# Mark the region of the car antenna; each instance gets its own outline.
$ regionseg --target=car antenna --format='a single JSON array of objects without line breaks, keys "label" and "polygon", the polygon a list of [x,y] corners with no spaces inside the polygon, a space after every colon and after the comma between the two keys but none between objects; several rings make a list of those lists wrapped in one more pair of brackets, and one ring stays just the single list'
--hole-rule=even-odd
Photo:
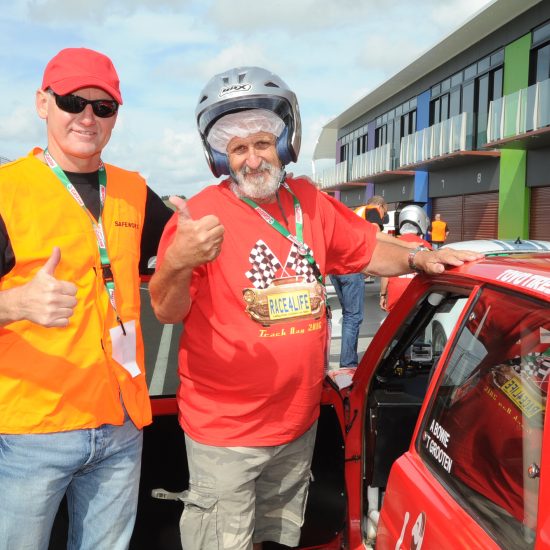
[{"label": "car antenna", "polygon": [[514,243],[514,244],[519,245],[523,244],[520,237],[518,236]]}]

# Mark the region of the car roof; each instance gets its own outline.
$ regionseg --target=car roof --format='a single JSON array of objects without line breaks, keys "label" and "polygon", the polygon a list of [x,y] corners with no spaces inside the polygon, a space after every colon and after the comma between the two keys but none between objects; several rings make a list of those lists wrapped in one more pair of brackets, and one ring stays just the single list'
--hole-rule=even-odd
[{"label": "car roof", "polygon": [[523,240],[519,239],[513,240],[483,240],[483,239],[463,241],[453,243],[445,245],[441,248],[452,248],[462,250],[470,250],[486,254],[499,254],[503,253],[510,254],[526,252],[539,252],[550,251],[550,241],[536,240]]},{"label": "car roof", "polygon": [[452,248],[477,251],[486,254],[484,259],[472,262],[467,262],[459,267],[448,270],[444,274],[452,278],[463,277],[481,282],[490,283],[518,291],[525,294],[529,294],[550,302],[550,242],[544,241],[468,241],[446,245],[445,248]]}]

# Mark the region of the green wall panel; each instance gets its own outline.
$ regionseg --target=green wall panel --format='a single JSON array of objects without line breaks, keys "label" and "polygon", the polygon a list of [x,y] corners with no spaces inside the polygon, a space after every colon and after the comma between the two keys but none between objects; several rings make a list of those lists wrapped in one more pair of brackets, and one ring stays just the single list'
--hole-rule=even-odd
[{"label": "green wall panel", "polygon": [[[499,214],[498,237],[504,239],[527,238],[529,229],[530,192],[526,185],[526,150],[502,149],[500,161]],[[508,95],[528,86],[531,34],[527,34],[509,45],[505,49],[503,95]]]},{"label": "green wall panel", "polygon": [[498,235],[499,239],[506,239],[527,238],[529,229],[530,190],[526,185],[526,164],[527,154],[525,150],[502,150],[500,162],[499,214]]}]

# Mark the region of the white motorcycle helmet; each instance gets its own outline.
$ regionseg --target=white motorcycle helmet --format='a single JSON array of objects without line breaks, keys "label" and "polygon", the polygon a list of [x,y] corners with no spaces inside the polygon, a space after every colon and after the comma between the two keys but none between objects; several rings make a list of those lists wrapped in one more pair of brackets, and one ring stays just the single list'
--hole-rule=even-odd
[{"label": "white motorcycle helmet", "polygon": [[417,229],[417,234],[424,235],[426,234],[429,226],[430,220],[423,208],[417,205],[412,205],[412,204],[404,207],[399,214],[399,230],[400,232],[407,227],[407,223],[413,226]]},{"label": "white motorcycle helmet", "polygon": [[218,119],[226,115],[240,111],[254,109],[264,109],[274,113],[284,122],[284,128],[276,143],[278,156],[283,166],[297,160],[301,143],[301,122],[298,104],[296,97],[283,80],[273,73],[260,67],[237,67],[214,76],[206,85],[200,95],[195,115],[206,158],[210,168],[216,177],[229,173],[229,163],[226,153],[215,150],[207,141],[209,132]]}]

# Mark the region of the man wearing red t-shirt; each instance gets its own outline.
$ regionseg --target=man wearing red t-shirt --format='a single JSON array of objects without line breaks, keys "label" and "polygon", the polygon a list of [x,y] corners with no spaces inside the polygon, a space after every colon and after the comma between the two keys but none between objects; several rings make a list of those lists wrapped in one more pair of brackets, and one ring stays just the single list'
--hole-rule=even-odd
[{"label": "man wearing red t-shirt", "polygon": [[[429,222],[429,218],[421,207],[417,205],[408,205],[403,208],[399,215],[399,240],[408,243],[413,243],[412,246],[417,246],[424,247],[431,250],[431,245],[421,237],[426,233]],[[395,277],[381,277],[380,284],[380,308],[389,312],[394,306],[414,277],[416,273],[409,273]]]},{"label": "man wearing red t-shirt", "polygon": [[377,275],[396,275],[418,269],[437,274],[448,266],[479,258],[476,254],[444,250],[438,253],[408,250],[389,242],[377,242],[373,226],[305,180],[285,177],[284,165],[297,160],[301,138],[301,124],[296,96],[278,76],[258,67],[240,67],[215,76],[202,91],[196,113],[199,131],[210,168],[216,177],[226,173],[230,177],[218,185],[206,188],[187,202],[171,198],[178,211],[166,227],[158,253],[158,268],[149,285],[154,311],[163,323],[186,321],[179,352],[179,419],[185,434],[190,477],[181,524],[182,545],[186,549],[247,549],[269,540],[290,546],[298,545],[307,491],[324,372],[327,337],[326,299],[323,281],[326,273],[362,272]]}]

